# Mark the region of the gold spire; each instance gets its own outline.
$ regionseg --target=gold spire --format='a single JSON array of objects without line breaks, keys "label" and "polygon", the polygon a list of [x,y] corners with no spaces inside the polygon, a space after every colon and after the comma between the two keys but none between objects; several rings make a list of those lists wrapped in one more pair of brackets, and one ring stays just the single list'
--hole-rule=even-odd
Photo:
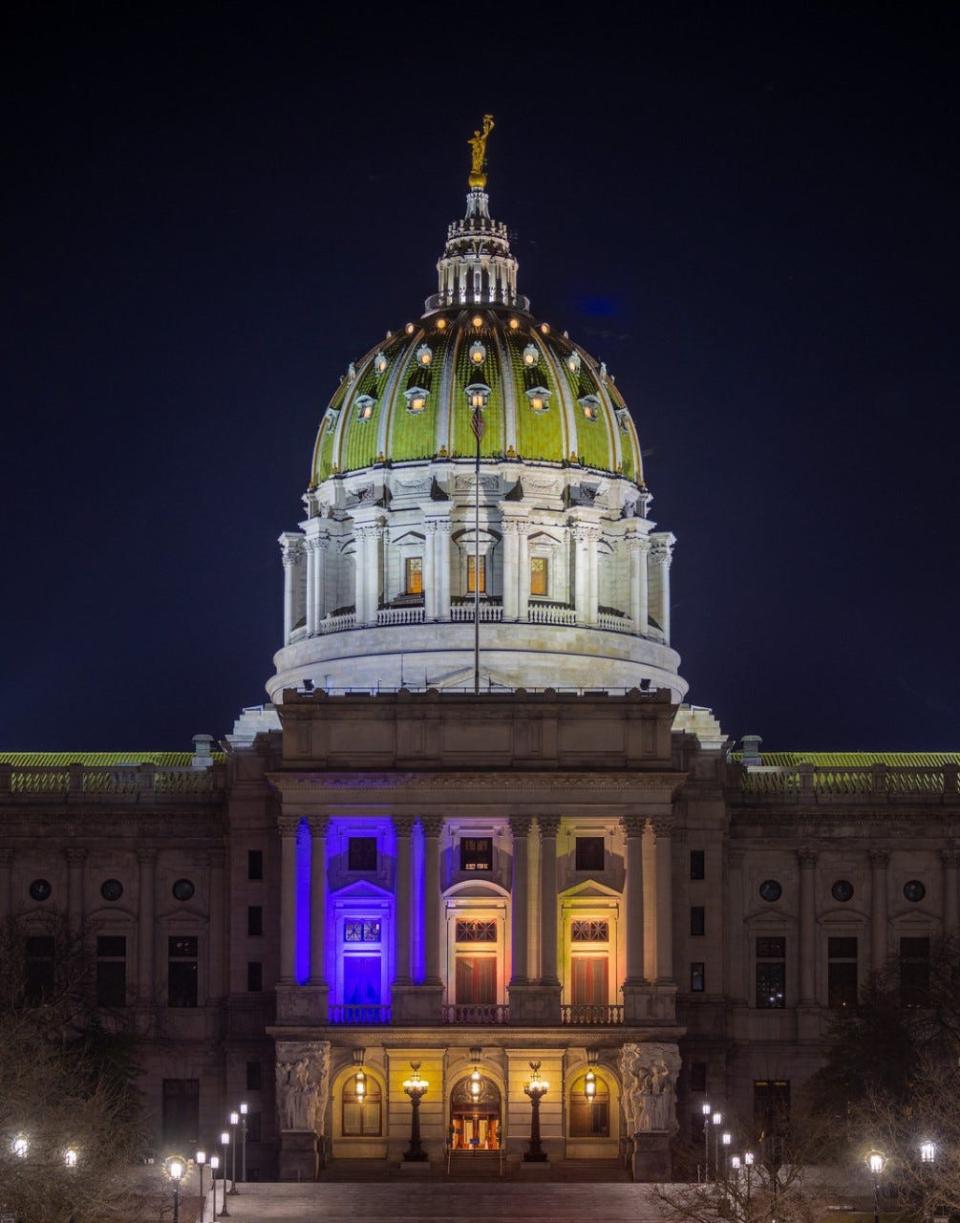
[{"label": "gold spire", "polygon": [[486,147],[489,136],[494,126],[494,119],[492,115],[488,114],[483,116],[482,130],[475,131],[473,136],[468,142],[471,148],[471,170],[468,180],[468,184],[471,189],[484,189],[487,182],[487,176],[485,172],[486,160]]}]

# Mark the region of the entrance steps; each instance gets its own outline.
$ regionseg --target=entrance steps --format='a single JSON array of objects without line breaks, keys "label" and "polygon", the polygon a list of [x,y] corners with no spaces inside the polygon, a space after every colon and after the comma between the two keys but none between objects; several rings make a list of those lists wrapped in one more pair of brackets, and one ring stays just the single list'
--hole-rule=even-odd
[{"label": "entrance steps", "polygon": [[[427,1180],[460,1182],[541,1181],[572,1183],[630,1183],[633,1177],[618,1159],[556,1159],[547,1164],[521,1166],[516,1157],[501,1159],[500,1151],[452,1151],[448,1164],[446,1158],[434,1162],[423,1176]],[[321,1181],[339,1183],[408,1180],[402,1168],[386,1159],[338,1158],[329,1161],[319,1177]]]},{"label": "entrance steps", "polygon": [[551,1164],[551,1172],[550,1179],[555,1181],[603,1183],[632,1183],[632,1174],[618,1158],[608,1159],[569,1159],[559,1160]]},{"label": "entrance steps", "polygon": [[[497,1150],[457,1150],[450,1153],[448,1179],[471,1180],[484,1180],[501,1179],[501,1153]],[[506,1174],[506,1163],[504,1162],[503,1170]]]},{"label": "entrance steps", "polygon": [[325,1182],[346,1182],[385,1181],[391,1178],[391,1167],[386,1160],[380,1159],[358,1158],[354,1159],[340,1158],[330,1160],[320,1174],[319,1179]]}]

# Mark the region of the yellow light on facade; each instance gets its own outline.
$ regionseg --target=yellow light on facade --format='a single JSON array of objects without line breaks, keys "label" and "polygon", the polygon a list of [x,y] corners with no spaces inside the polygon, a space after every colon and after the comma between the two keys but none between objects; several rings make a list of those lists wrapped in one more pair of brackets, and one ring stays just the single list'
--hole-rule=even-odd
[{"label": "yellow light on facade", "polygon": [[479,1069],[474,1069],[470,1076],[469,1092],[471,1096],[475,1101],[480,1097],[482,1085],[481,1082],[481,1075]]},{"label": "yellow light on facade", "polygon": [[437,320],[436,325],[437,329],[441,331],[446,329],[447,325],[447,321],[444,317]]},{"label": "yellow light on facade", "polygon": [[520,325],[519,321],[515,318],[511,318],[509,321],[509,328],[514,331],[518,329]]},{"label": "yellow light on facade", "polygon": [[486,401],[486,396],[481,392],[476,392],[471,395],[470,406],[474,408],[484,408]]},{"label": "yellow light on facade", "polygon": [[483,322],[483,316],[475,315],[472,320],[472,325],[476,328],[482,327]]},{"label": "yellow light on facade", "polygon": [[365,1074],[363,1071],[358,1071],[356,1075],[355,1084],[355,1094],[359,1102],[362,1102],[366,1093]]}]

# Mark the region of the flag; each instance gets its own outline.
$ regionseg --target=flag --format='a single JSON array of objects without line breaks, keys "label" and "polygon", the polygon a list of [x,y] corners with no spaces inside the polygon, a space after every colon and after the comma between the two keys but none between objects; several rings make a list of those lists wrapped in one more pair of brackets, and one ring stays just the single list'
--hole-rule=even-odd
[{"label": "flag", "polygon": [[471,428],[477,440],[478,444],[482,441],[485,429],[485,423],[481,407],[477,407],[473,412],[471,419]]}]

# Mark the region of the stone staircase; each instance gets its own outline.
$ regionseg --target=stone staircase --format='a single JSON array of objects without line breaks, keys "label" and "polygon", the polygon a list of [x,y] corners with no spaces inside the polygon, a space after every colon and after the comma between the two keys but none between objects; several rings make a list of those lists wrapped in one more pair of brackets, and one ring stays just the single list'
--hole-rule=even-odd
[{"label": "stone staircase", "polygon": [[[434,1181],[470,1182],[541,1181],[572,1183],[630,1183],[633,1177],[618,1159],[558,1159],[546,1164],[520,1166],[515,1158],[501,1162],[500,1151],[453,1151],[449,1160],[435,1161],[423,1176]],[[386,1160],[354,1159],[336,1159],[329,1162],[318,1178],[324,1182],[357,1182],[411,1180],[410,1175],[397,1165]]]},{"label": "stone staircase", "polygon": [[[484,1180],[501,1179],[501,1156],[499,1150],[457,1150],[450,1154],[447,1174],[449,1179],[464,1180]],[[506,1174],[508,1165],[504,1162],[502,1171]]]}]

